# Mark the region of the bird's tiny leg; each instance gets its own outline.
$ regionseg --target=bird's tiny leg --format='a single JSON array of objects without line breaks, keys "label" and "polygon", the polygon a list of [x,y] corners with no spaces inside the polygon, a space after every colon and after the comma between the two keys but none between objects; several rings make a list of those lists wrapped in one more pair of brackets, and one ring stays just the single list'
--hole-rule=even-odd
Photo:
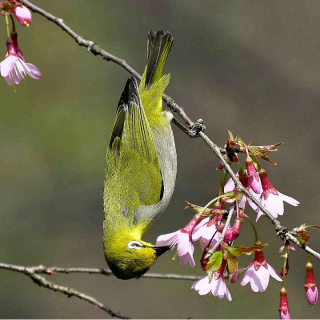
[{"label": "bird's tiny leg", "polygon": [[199,119],[191,126],[190,127],[188,131],[189,131],[189,137],[194,138],[195,138],[199,137],[199,133],[205,131],[206,127],[203,123],[203,119]]},{"label": "bird's tiny leg", "polygon": [[204,132],[206,128],[207,127],[203,124],[203,120],[201,119],[198,120],[189,127],[191,128],[188,128],[180,122],[174,117],[173,116],[172,122],[176,125],[185,133],[190,137],[192,138],[196,138],[199,137],[199,133],[200,131]]}]

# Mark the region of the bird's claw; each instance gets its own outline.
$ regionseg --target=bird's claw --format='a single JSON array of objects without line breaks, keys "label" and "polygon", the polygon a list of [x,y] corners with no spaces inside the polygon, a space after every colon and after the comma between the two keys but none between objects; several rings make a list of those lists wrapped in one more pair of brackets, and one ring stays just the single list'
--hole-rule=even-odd
[{"label": "bird's claw", "polygon": [[199,119],[188,129],[189,137],[194,138],[195,138],[199,137],[199,133],[205,131],[206,127],[203,123],[203,119]]},{"label": "bird's claw", "polygon": [[278,236],[283,240],[285,240],[286,236],[286,235],[288,232],[288,228],[286,227],[281,227],[278,231],[276,235],[277,236]]}]

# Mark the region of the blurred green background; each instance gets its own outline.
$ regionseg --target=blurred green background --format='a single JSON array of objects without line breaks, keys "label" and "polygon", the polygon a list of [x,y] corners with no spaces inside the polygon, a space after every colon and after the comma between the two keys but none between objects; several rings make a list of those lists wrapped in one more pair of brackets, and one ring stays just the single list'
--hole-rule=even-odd
[{"label": "blurred green background", "polygon": [[[320,58],[319,53],[320,1],[182,1],[134,0],[128,1],[34,0],[35,4],[61,18],[80,35],[96,42],[109,52],[126,60],[134,68],[142,74],[146,61],[146,37],[149,30],[164,29],[173,32],[175,42],[165,70],[172,76],[167,92],[183,107],[193,120],[203,117],[209,138],[221,146],[225,144],[228,130],[257,145],[286,142],[272,157],[279,165],[264,164],[270,178],[276,188],[302,202],[298,209],[286,205],[281,222],[291,228],[304,223],[320,225],[319,209],[316,202],[319,197]],[[27,60],[38,67],[43,75],[40,81],[26,77],[17,88],[17,93],[1,79],[0,154],[0,228],[1,234],[0,261],[13,264],[76,267],[106,267],[102,246],[102,225],[103,217],[102,198],[105,164],[105,155],[111,132],[117,103],[129,74],[118,66],[88,53],[59,28],[41,16],[34,14],[32,24],[28,29],[18,25],[19,45]],[[50,280],[90,294],[114,310],[136,318],[278,318],[280,283],[272,279],[265,293],[253,293],[249,285],[242,287],[238,284],[228,285],[233,298],[232,302],[199,295],[190,289],[191,281],[144,279],[125,281],[99,275],[73,275],[51,275]],[[174,231],[184,226],[194,213],[184,210],[186,200],[203,206],[217,194],[219,180],[218,161],[201,139],[192,140],[174,127],[178,157],[178,173],[175,193],[167,210],[146,235],[146,240],[154,242],[158,235]],[[101,318],[109,316],[88,303],[38,287],[23,275],[0,270],[0,318]],[[299,250],[290,256],[290,271],[286,281],[292,318],[319,318],[319,305],[310,310],[304,294],[305,253]],[[283,262],[278,251],[281,244],[268,220],[262,216],[257,225],[261,240],[270,244],[265,253],[269,263],[279,272]],[[192,269],[171,260],[173,253],[167,253],[152,267],[151,272],[203,275],[199,263]],[[249,246],[255,238],[246,223],[238,242]],[[320,252],[319,232],[311,230],[310,245]],[[0,34],[2,41],[2,56],[6,54],[4,18]],[[320,285],[319,262],[313,259],[316,280]],[[241,265],[248,266],[252,257],[242,258]],[[196,261],[200,260],[200,247],[196,244]],[[255,213],[248,207],[247,213],[255,219]]]}]

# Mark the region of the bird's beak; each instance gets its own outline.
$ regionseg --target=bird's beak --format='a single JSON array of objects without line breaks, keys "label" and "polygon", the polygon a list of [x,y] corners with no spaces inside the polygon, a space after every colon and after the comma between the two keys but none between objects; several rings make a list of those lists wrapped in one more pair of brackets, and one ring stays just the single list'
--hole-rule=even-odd
[{"label": "bird's beak", "polygon": [[156,252],[157,257],[161,256],[163,253],[171,249],[171,246],[156,246],[152,247]]}]

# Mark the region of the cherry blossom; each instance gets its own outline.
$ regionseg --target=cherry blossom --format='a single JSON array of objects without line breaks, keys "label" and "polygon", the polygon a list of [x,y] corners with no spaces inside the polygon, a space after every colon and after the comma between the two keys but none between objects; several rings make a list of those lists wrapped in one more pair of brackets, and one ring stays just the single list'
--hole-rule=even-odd
[{"label": "cherry blossom", "polygon": [[[257,199],[260,199],[262,192],[262,188],[260,179],[259,178],[259,183],[260,189],[259,187],[260,192],[258,194],[254,192],[250,185],[248,176],[246,171],[244,169],[242,174],[239,175],[239,171],[236,175],[236,176],[240,181],[245,188],[249,191],[251,195]],[[243,193],[242,197],[239,202],[239,206],[245,209],[245,205],[248,199],[249,206],[250,205],[254,211],[258,210],[257,209],[257,205],[253,203],[251,199],[247,198]],[[224,191],[225,193],[232,192],[236,189],[234,181],[230,178],[226,184],[225,183]]]},{"label": "cherry blossom", "polygon": [[254,260],[251,263],[247,269],[240,284],[240,285],[244,286],[250,282],[251,288],[255,292],[261,292],[265,291],[269,283],[270,274],[276,281],[282,281],[282,279],[277,275],[275,271],[267,262],[264,256],[263,251],[256,251]]},{"label": "cherry blossom", "polygon": [[201,214],[196,214],[190,222],[183,228],[175,232],[159,236],[157,239],[156,244],[158,246],[163,246],[168,245],[173,246],[177,246],[177,252],[180,259],[180,263],[183,267],[188,261],[191,267],[195,267],[194,257],[193,259],[194,247],[192,241],[192,234],[197,225],[201,223]]},{"label": "cherry blossom", "polygon": [[221,265],[219,269],[213,272],[213,277],[210,283],[209,278],[210,277],[206,276],[195,282],[193,284],[190,289],[195,289],[199,294],[200,295],[205,295],[209,293],[210,292],[215,296],[220,298],[220,299],[226,296],[226,297],[230,302],[232,299],[231,295],[227,287],[225,282],[223,273],[226,266],[227,261],[223,260]]},{"label": "cherry blossom", "polygon": [[37,67],[30,63],[26,63],[25,59],[17,45],[17,35],[12,33],[11,39],[7,41],[7,53],[4,60],[0,64],[0,73],[2,77],[4,77],[8,85],[19,84],[26,74],[35,79],[41,79],[41,73]]},{"label": "cherry blossom", "polygon": [[[294,206],[298,206],[300,203],[296,200],[292,198],[281,193],[273,187],[269,179],[265,170],[261,168],[259,173],[263,190],[260,201],[261,205],[265,207],[275,219],[279,215],[283,215],[284,211],[284,201]],[[256,208],[257,214],[256,222],[264,213],[258,208]]]},{"label": "cherry blossom", "polygon": [[180,258],[180,263],[183,267],[187,262],[189,262],[190,266],[194,268],[195,264],[193,256],[194,251],[194,247],[191,241],[190,240],[190,235],[186,232],[183,231],[183,229],[178,230],[178,231],[171,233],[159,236],[156,242],[156,246],[164,246],[166,245],[177,246],[177,251],[178,255]]}]

